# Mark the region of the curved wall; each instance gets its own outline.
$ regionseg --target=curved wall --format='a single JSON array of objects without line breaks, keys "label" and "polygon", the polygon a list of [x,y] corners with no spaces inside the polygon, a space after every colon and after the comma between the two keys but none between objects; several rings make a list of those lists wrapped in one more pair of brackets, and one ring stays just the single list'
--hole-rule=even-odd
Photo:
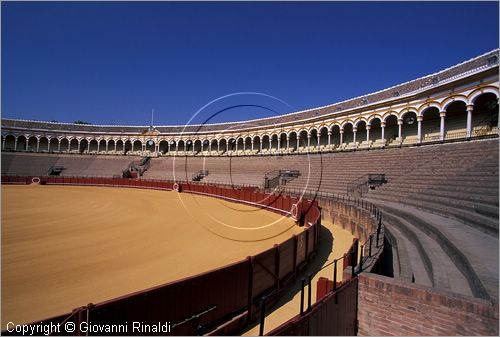
[{"label": "curved wall", "polygon": [[233,123],[181,126],[114,126],[69,124],[6,119],[2,119],[2,149],[16,151],[151,155],[225,155],[229,154],[256,155],[279,153],[331,151],[347,149],[366,148],[419,143],[461,138],[471,138],[491,134],[498,134],[498,99],[499,95],[498,50],[494,50],[470,60],[433,74],[374,93],[331,105],[276,117]]}]

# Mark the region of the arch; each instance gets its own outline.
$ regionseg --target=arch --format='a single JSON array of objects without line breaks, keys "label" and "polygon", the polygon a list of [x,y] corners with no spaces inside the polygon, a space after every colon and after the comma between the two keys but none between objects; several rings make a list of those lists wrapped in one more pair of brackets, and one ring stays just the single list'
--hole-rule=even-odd
[{"label": "arch", "polygon": [[55,152],[59,151],[59,145],[61,142],[62,141],[54,137],[49,140],[48,149],[49,152]]},{"label": "arch", "polygon": [[379,114],[373,114],[375,115],[371,115],[367,120],[366,119],[367,125],[371,125],[373,121],[377,120],[378,119],[381,123],[383,119]]},{"label": "arch", "polygon": [[327,126],[322,126],[319,130],[320,146],[324,146],[328,145],[328,133],[329,131]]},{"label": "arch", "polygon": [[343,129],[344,133],[343,134],[343,143],[348,144],[353,142],[354,140],[354,126],[352,122],[348,122],[344,124]]},{"label": "arch", "polygon": [[498,101],[498,96],[493,92],[485,92],[475,98],[473,110],[471,114],[471,136],[482,136],[488,134],[495,133],[494,127],[498,127],[499,106]]},{"label": "arch", "polygon": [[142,142],[140,140],[136,140],[132,143],[132,147],[131,151],[134,152],[138,152],[142,151]]},{"label": "arch", "polygon": [[384,122],[388,121],[386,120],[391,117],[392,116],[393,116],[397,119],[396,120],[400,118],[399,116],[401,116],[395,111],[392,110],[387,112],[383,115],[382,121]]},{"label": "arch", "polygon": [[419,106],[417,110],[418,111],[418,115],[422,115],[425,110],[432,107],[436,108],[439,111],[443,110],[442,109],[441,104],[435,101],[429,101],[431,102],[427,102]]},{"label": "arch", "polygon": [[155,153],[156,151],[156,144],[155,140],[151,139],[146,139],[145,142],[145,147],[144,145],[145,150],[151,153]]},{"label": "arch", "polygon": [[367,122],[363,119],[361,119],[357,121],[356,126],[357,131],[356,132],[356,141],[357,143],[361,143],[367,141],[367,132],[366,128],[367,126]]},{"label": "arch", "polygon": [[340,124],[339,126],[336,122],[335,124],[333,124],[330,130],[331,134],[330,139],[330,145],[337,146],[341,145],[340,144]]},{"label": "arch", "polygon": [[288,137],[287,133],[283,132],[279,134],[279,149],[286,149],[287,143],[287,137]]},{"label": "arch", "polygon": [[370,126],[369,135],[367,141],[372,142],[383,139],[382,138],[382,127],[381,129],[382,122],[382,118],[379,116],[374,116],[370,121],[368,125]]},{"label": "arch", "polygon": [[97,152],[98,148],[98,141],[96,139],[92,139],[89,141],[89,145],[88,152],[90,153]]},{"label": "arch", "polygon": [[213,152],[217,152],[218,154],[219,150],[219,140],[217,139],[212,139],[210,143],[210,150]]},{"label": "arch", "polygon": [[492,94],[498,99],[499,96],[498,89],[493,87],[484,87],[482,88],[476,89],[476,90],[469,94],[468,99],[470,103],[471,104],[475,104],[477,98],[478,98],[483,95],[490,93]]},{"label": "arch", "polygon": [[194,142],[194,148],[193,148],[195,153],[198,153],[202,151],[202,141],[200,139],[196,139]]},{"label": "arch", "polygon": [[[309,134],[306,129],[302,129],[297,135],[296,133],[297,139],[297,144],[296,149],[301,148],[307,148],[308,144],[308,138]],[[291,137],[290,138],[291,140]]]},{"label": "arch", "polygon": [[9,134],[5,136],[3,145],[3,149],[6,150],[16,150],[15,148],[16,138],[14,135],[10,134]]},{"label": "arch", "polygon": [[35,147],[35,151],[40,152],[48,152],[49,150],[49,140],[47,137],[43,136],[38,139],[38,145],[36,149]]},{"label": "arch", "polygon": [[124,141],[122,139],[118,139],[117,141],[116,139],[116,152],[119,153],[123,153],[124,151]]},{"label": "arch", "polygon": [[288,136],[289,137],[288,148],[290,150],[297,150],[299,145],[298,142],[298,137],[296,131],[291,131]]},{"label": "arch", "polygon": [[447,110],[449,105],[453,103],[453,102],[460,101],[467,105],[469,104],[469,102],[466,96],[462,95],[456,95],[449,97],[444,100],[441,105],[442,106],[442,110]]},{"label": "arch", "polygon": [[223,154],[227,152],[228,148],[228,144],[227,139],[223,138],[222,137],[219,141],[218,139],[218,149],[219,153]]},{"label": "arch", "polygon": [[88,151],[89,145],[89,141],[86,139],[81,139],[79,143],[78,153],[83,153],[84,151]]},{"label": "arch", "polygon": [[79,152],[79,143],[77,139],[76,138],[72,138],[68,141],[69,147],[69,151],[74,152],[72,151]]},{"label": "arch", "polygon": [[169,150],[169,142],[167,140],[163,139],[159,142],[158,147],[158,149],[160,154],[166,154]]},{"label": "arch", "polygon": [[401,126],[401,140],[406,143],[418,143],[418,126],[417,117],[418,111],[411,109],[402,113],[401,116],[403,123]]},{"label": "arch", "polygon": [[60,148],[59,146],[60,152],[69,152],[70,148],[69,147],[69,140],[66,138],[61,138],[60,141]]},{"label": "arch", "polygon": [[210,144],[208,139],[202,139],[204,140],[200,140],[200,142],[201,146],[200,151],[205,152],[207,152],[209,148],[209,144]]},{"label": "arch", "polygon": [[346,127],[346,126],[351,125],[351,128],[355,126],[354,125],[353,121],[349,120],[347,120],[343,121],[340,125],[340,128],[343,129],[347,128]]},{"label": "arch", "polygon": [[418,112],[415,108],[405,108],[400,111],[399,115],[401,119],[404,119],[406,115],[411,114],[415,114],[415,119],[416,117],[416,116],[420,116]]},{"label": "arch", "polygon": [[357,119],[356,119],[353,124],[354,124],[354,127],[358,128],[359,124],[364,122],[365,127],[368,123],[366,118],[362,117],[361,117]]},{"label": "arch", "polygon": [[[178,141],[176,145],[175,141],[174,140],[173,148],[177,151],[186,151],[186,142],[182,139]],[[172,144],[171,147],[172,149]]]},{"label": "arch", "polygon": [[271,135],[269,139],[270,143],[270,149],[273,150],[279,150],[279,145],[282,145],[280,144],[279,144],[278,140],[280,136],[277,134],[275,133]]},{"label": "arch", "polygon": [[243,150],[243,146],[244,142],[243,138],[239,137],[238,137],[235,142],[235,151],[241,151]]},{"label": "arch", "polygon": [[438,141],[440,138],[441,118],[439,114],[440,113],[439,109],[433,106],[429,106],[421,111],[422,121],[422,141]]},{"label": "arch", "polygon": [[16,151],[26,151],[27,145],[27,137],[23,135],[21,135],[17,137]]},{"label": "arch", "polygon": [[115,147],[116,143],[114,139],[110,139],[108,142],[107,149],[108,153],[110,151],[114,153],[115,151]]},{"label": "arch", "polygon": [[395,114],[389,114],[391,115],[387,115],[384,119],[385,125],[384,132],[384,136],[385,140],[389,143],[397,141],[399,135],[398,116]]},{"label": "arch", "polygon": [[457,100],[452,102],[447,105],[445,119],[445,139],[464,138],[467,136],[467,107],[466,103],[461,100]]},{"label": "arch", "polygon": [[28,151],[35,152],[37,149],[37,144],[38,142],[37,137],[34,136],[30,136],[28,139],[28,143],[27,147]]},{"label": "arch", "polygon": [[[268,134],[264,134],[262,137],[261,141],[262,145],[262,149],[266,151],[270,150],[271,148],[271,138]],[[277,139],[276,137],[276,141],[277,142]],[[276,143],[276,145],[278,144]]]},{"label": "arch", "polygon": [[106,148],[107,148],[106,144],[106,140],[102,139],[101,139],[98,144],[98,152],[106,152]]},{"label": "arch", "polygon": [[[309,146],[312,148],[318,148],[319,142],[319,138],[317,129],[313,128],[312,130],[311,128],[309,135],[310,135],[310,139]],[[306,144],[307,146],[307,141]]]},{"label": "arch", "polygon": [[261,144],[261,137],[258,135],[254,135],[252,141],[253,139],[253,149],[260,152]]},{"label": "arch", "polygon": [[251,146],[252,140],[250,136],[246,136],[245,138],[244,136],[244,150],[248,151],[251,150]]},{"label": "arch", "polygon": [[227,151],[232,152],[236,151],[237,149],[237,142],[236,138],[232,137],[230,137],[227,141]]}]

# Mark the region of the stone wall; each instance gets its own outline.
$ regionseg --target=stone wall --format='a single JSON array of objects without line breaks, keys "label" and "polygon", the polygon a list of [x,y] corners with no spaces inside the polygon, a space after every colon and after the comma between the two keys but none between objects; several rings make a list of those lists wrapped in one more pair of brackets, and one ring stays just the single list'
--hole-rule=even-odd
[{"label": "stone wall", "polygon": [[365,335],[494,335],[498,336],[499,328],[498,303],[492,303],[488,301],[405,282],[379,275],[364,272],[359,275],[358,312],[358,335]]}]

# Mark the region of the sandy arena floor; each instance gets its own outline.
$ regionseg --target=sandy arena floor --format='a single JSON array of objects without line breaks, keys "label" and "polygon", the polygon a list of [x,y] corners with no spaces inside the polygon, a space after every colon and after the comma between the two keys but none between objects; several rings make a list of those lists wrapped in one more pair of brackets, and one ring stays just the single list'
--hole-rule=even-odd
[{"label": "sandy arena floor", "polygon": [[2,331],[7,322],[26,323],[68,312],[74,308],[91,302],[95,303],[213,269],[239,260],[262,251],[302,230],[291,220],[274,213],[244,205],[226,202],[218,199],[171,192],[122,188],[57,186],[2,186],[2,275]]}]

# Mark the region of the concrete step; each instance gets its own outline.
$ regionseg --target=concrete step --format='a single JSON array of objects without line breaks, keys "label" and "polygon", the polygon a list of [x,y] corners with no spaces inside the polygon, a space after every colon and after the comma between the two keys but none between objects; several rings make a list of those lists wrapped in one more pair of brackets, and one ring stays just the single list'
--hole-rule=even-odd
[{"label": "concrete step", "polygon": [[[435,240],[428,236],[417,227],[413,225],[404,219],[395,215],[388,213],[384,213],[384,224],[387,222],[398,229],[403,235],[417,247],[419,256],[412,255],[411,259],[412,264],[416,263],[415,259],[419,259],[426,269],[427,274],[432,282],[432,286],[436,288],[448,290],[466,295],[472,296],[472,292],[468,284],[467,280],[447,254],[443,250]],[[415,274],[415,280],[418,277]]]},{"label": "concrete step", "polygon": [[469,226],[464,226],[455,220],[431,213],[414,207],[399,203],[372,200],[382,211],[382,220],[384,221],[385,213],[390,213],[404,219],[433,239],[439,244],[466,278],[475,297],[498,300],[498,236],[493,237]]}]

